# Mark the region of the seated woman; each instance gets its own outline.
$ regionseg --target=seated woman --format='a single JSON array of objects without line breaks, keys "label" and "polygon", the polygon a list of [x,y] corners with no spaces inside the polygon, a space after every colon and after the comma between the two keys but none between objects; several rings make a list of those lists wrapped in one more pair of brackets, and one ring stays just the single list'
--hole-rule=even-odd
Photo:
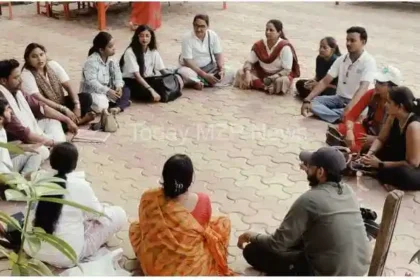
[{"label": "seated woman", "polygon": [[[98,217],[97,215],[88,213],[76,208],[66,205],[43,201],[38,202],[35,211],[31,212],[30,219],[32,222],[28,227],[40,227],[47,233],[52,234],[68,243],[76,253],[79,261],[96,253],[102,245],[106,243],[108,239],[121,230],[127,221],[126,213],[120,206],[105,206],[100,203],[94,193],[89,183],[84,177],[84,175],[73,171],[77,168],[78,152],[75,146],[70,143],[66,142],[57,145],[51,150],[50,162],[51,166],[56,172],[55,176],[65,180],[65,183],[58,183],[69,192],[64,195],[51,195],[47,197],[62,198],[86,206],[103,213],[108,216]],[[54,247],[47,243],[42,241],[40,250],[34,253],[28,243],[24,243],[24,250],[28,255],[41,261],[57,267],[67,268],[75,265],[64,255]]]},{"label": "seated woman", "polygon": [[409,191],[420,190],[420,99],[416,99],[410,89],[406,87],[398,87],[389,93],[388,112],[389,116],[378,137],[374,142],[366,155],[362,158],[362,162],[367,165],[377,169],[377,179],[387,188],[392,187],[403,190]]},{"label": "seated woman", "polygon": [[[156,37],[154,32],[148,25],[140,25],[136,30],[129,46],[120,60],[120,66],[125,84],[130,90],[132,98],[144,101],[153,101],[157,102],[161,100],[160,94],[152,86],[154,76],[160,75],[160,71],[164,70],[165,67],[161,57],[157,49]],[[183,84],[182,76],[175,74],[182,88]]]},{"label": "seated woman", "polygon": [[[64,114],[77,124],[82,125],[91,121],[95,118],[95,114],[91,111],[92,99],[90,95],[86,93],[82,93],[78,94],[74,92],[70,84],[70,79],[68,75],[61,65],[55,61],[47,58],[46,50],[44,46],[36,43],[31,43],[26,48],[24,55],[25,63],[21,74],[22,82],[22,91],[33,96],[38,100],[57,110]],[[66,90],[67,95],[64,94]]]},{"label": "seated woman", "polygon": [[283,25],[281,21],[277,20],[269,20],[266,25],[266,40],[260,40],[253,45],[250,55],[242,69],[237,71],[234,86],[244,89],[255,89],[265,91],[269,94],[284,94],[288,92],[291,86],[291,80],[300,76],[300,70],[296,54],[294,49],[290,42],[286,39],[283,29]]},{"label": "seated woman", "polygon": [[227,248],[229,241],[231,223],[229,219],[225,217],[211,218],[211,203],[209,197],[202,193],[194,193],[189,191],[193,178],[193,165],[189,156],[177,154],[168,159],[163,168],[162,177],[162,187],[146,191],[141,198],[139,208],[139,222],[132,223],[129,230],[129,238],[145,276],[222,276],[233,275],[227,264]]},{"label": "seated woman", "polygon": [[199,14],[194,17],[193,22],[194,30],[186,34],[182,40],[182,52],[179,58],[181,67],[176,71],[183,77],[186,88],[187,87],[192,87],[198,90],[202,90],[204,86],[213,86],[221,82],[225,77],[224,60],[222,50],[221,41],[217,33],[209,29],[209,19],[208,15]]},{"label": "seated woman", "polygon": [[[392,66],[388,66],[383,68],[376,76],[375,89],[370,90],[364,94],[360,100],[344,115],[343,122],[335,126],[329,125],[327,135],[327,144],[334,146],[345,146],[349,147],[351,151],[357,153],[362,152],[366,152],[377,137],[387,117],[386,110],[386,104],[388,100],[389,92],[401,84],[402,76],[400,71],[396,68]],[[366,108],[368,108],[368,113],[361,123],[358,120]]]},{"label": "seated woman", "polygon": [[[296,82],[296,88],[298,97],[302,99],[306,98],[319,81],[323,79],[326,75],[331,66],[334,62],[341,54],[338,46],[336,40],[332,37],[325,37],[320,41],[319,54],[316,59],[316,71],[314,79],[310,80],[301,79]],[[338,79],[336,78],[320,95],[335,95],[336,91],[336,87]]]},{"label": "seated woman", "polygon": [[130,106],[130,93],[127,88],[123,90],[124,83],[122,79],[122,74],[118,64],[113,61],[111,57],[115,54],[115,41],[109,33],[105,32],[99,32],[95,37],[93,41],[93,45],[89,51],[89,56],[84,65],[80,92],[91,94],[93,103],[91,108],[96,112],[106,112],[109,108],[113,108],[109,112],[116,113],[124,111],[124,109]]}]

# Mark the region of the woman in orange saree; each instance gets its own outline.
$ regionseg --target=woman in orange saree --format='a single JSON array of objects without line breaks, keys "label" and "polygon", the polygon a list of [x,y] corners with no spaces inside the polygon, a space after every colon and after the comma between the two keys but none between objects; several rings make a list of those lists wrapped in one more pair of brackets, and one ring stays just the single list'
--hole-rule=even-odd
[{"label": "woman in orange saree", "polygon": [[132,10],[130,18],[130,25],[132,30],[135,31],[138,25],[147,25],[153,29],[153,30],[157,30],[161,25],[161,18],[162,20],[161,11],[161,2],[132,2],[131,6]]},{"label": "woman in orange saree", "polygon": [[227,250],[231,226],[230,221],[227,217],[211,218],[211,206],[209,198],[205,194],[188,192],[193,176],[193,169],[191,160],[185,155],[174,155],[166,162],[163,171],[163,188],[150,189],[142,195],[139,207],[139,222],[132,223],[129,230],[129,238],[145,276],[230,276],[235,274],[227,266]]}]

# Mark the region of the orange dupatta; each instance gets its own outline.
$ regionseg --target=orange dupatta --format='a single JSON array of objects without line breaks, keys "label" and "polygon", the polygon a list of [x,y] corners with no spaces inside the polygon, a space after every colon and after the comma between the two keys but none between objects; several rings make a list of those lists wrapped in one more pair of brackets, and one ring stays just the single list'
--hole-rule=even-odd
[{"label": "orange dupatta", "polygon": [[219,217],[211,220],[207,227],[203,228],[183,206],[174,200],[167,200],[164,195],[163,190],[159,188],[146,191],[142,196],[139,207],[139,222],[132,223],[129,230],[129,238],[143,271],[146,276],[230,276],[235,274],[227,266],[227,249],[231,227],[230,220],[226,217]]}]

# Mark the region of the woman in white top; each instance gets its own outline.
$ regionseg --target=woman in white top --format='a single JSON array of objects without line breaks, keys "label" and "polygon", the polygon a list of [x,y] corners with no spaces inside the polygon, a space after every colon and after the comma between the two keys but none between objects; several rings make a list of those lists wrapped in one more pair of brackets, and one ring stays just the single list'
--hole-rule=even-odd
[{"label": "woman in white top", "polygon": [[[120,60],[120,66],[125,84],[131,90],[131,97],[143,101],[152,101],[157,102],[161,100],[161,97],[157,89],[153,88],[153,83],[150,81],[154,79],[152,77],[161,75],[161,71],[165,69],[163,61],[157,49],[156,37],[154,32],[148,25],[139,25],[136,29],[129,46],[124,53]],[[176,75],[180,83],[182,89],[183,83],[182,76]]]},{"label": "woman in white top", "polygon": [[97,34],[93,40],[93,46],[89,49],[88,58],[84,65],[83,70],[80,92],[88,93],[91,94],[93,100],[92,109],[96,112],[106,113],[109,111],[113,113],[118,113],[124,111],[124,109],[130,106],[130,92],[127,90],[123,90],[124,83],[122,79],[122,74],[119,65],[112,58],[115,53],[115,41],[110,33],[102,31]]},{"label": "woman in white top", "polygon": [[237,72],[234,86],[244,89],[255,89],[265,91],[269,94],[284,94],[288,92],[290,88],[292,79],[300,76],[300,70],[296,54],[294,48],[285,36],[282,22],[278,20],[270,20],[266,25],[266,40],[261,40],[255,43],[252,49],[249,57],[242,68]]},{"label": "woman in white top", "polygon": [[35,43],[31,43],[26,48],[24,55],[25,63],[23,67],[21,75],[22,81],[22,91],[29,95],[33,94],[35,98],[69,117],[75,123],[81,125],[85,124],[95,118],[95,114],[91,111],[92,99],[89,94],[82,93],[78,94],[71,88],[69,76],[60,64],[53,60],[48,60],[45,46]]},{"label": "woman in white top", "polygon": [[[84,175],[73,171],[77,168],[78,154],[77,148],[72,144],[68,142],[57,144],[51,151],[50,162],[52,168],[58,173],[54,176],[66,180],[66,183],[59,183],[69,192],[64,195],[64,199],[78,203],[91,208],[97,211],[102,212],[109,217],[100,217],[70,206],[54,203],[42,201],[37,203],[35,211],[32,211],[30,219],[32,223],[29,227],[40,227],[47,233],[52,234],[68,243],[72,247],[76,253],[79,261],[96,253],[102,245],[106,243],[108,239],[121,230],[127,221],[126,213],[120,206],[105,206],[100,203],[94,193],[89,183],[85,180]],[[54,247],[47,243],[42,241],[40,249],[34,253],[26,242],[24,245],[24,249],[27,254],[32,257],[57,267],[67,268],[75,265],[64,255]],[[50,197],[63,198],[63,195],[51,196]]]}]

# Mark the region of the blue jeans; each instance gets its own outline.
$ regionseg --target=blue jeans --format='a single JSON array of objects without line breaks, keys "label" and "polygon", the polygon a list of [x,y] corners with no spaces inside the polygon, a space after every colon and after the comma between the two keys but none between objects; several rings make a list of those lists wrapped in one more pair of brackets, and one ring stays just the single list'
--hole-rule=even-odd
[{"label": "blue jeans", "polygon": [[330,123],[334,123],[340,119],[343,115],[344,109],[351,100],[337,95],[331,96],[319,96],[315,97],[312,101],[312,105],[311,106],[313,114],[323,120]]}]

